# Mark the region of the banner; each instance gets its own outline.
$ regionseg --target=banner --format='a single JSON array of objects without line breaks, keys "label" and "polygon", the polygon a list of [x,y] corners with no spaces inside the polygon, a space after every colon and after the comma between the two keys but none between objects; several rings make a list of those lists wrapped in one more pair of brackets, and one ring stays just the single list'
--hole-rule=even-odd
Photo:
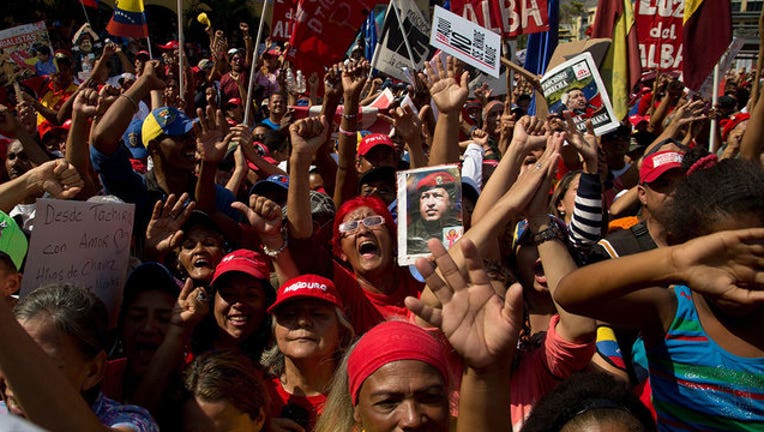
[{"label": "banner", "polygon": [[653,70],[672,71],[682,69],[683,51],[683,27],[684,1],[642,0],[638,0],[636,4],[636,22],[641,64],[643,71]]},{"label": "banner", "polygon": [[614,112],[596,65],[590,53],[584,52],[561,64],[545,74],[540,82],[544,98],[547,102],[550,113],[562,114],[569,111],[578,130],[586,131],[585,121],[591,119],[597,137],[617,128],[620,123]]},{"label": "banner", "polygon": [[30,78],[36,75],[35,66],[38,62],[37,54],[33,47],[40,45],[47,46],[51,54],[50,59],[53,56],[49,38],[44,21],[18,26],[0,31],[0,85],[4,86]]},{"label": "banner", "polygon": [[271,39],[275,41],[287,41],[290,39],[294,23],[294,15],[296,11],[297,4],[297,0],[274,0],[271,27]]},{"label": "banner", "polygon": [[527,34],[548,31],[549,25],[547,7],[547,0],[451,0],[451,11],[474,23],[507,37],[515,37],[521,34]]},{"label": "banner", "polygon": [[69,282],[88,289],[99,297],[106,305],[111,317],[116,319],[126,278],[135,206],[131,204],[101,203],[49,199],[37,199],[33,234],[31,238],[21,289],[22,296],[40,286],[51,283]]},{"label": "banner", "polygon": [[288,60],[308,77],[315,71],[322,77],[324,73],[324,67],[342,60],[348,47],[352,43],[362,24],[374,7],[376,0],[299,0],[295,14],[294,25],[290,41],[291,48],[288,54]]},{"label": "banner", "polygon": [[[392,0],[387,10],[384,21],[381,39],[375,51],[376,58],[373,65],[376,69],[401,81],[408,81],[403,71],[404,67],[414,70],[421,70],[431,51],[429,44],[430,24],[423,15],[415,3],[407,1],[400,1]],[[404,38],[407,40],[413,58],[409,58],[409,54]],[[399,22],[393,7],[398,7],[398,14],[403,22]]]},{"label": "banner", "polygon": [[437,5],[434,10],[430,44],[438,49],[459,59],[498,79],[500,72],[501,36],[455,14]]}]

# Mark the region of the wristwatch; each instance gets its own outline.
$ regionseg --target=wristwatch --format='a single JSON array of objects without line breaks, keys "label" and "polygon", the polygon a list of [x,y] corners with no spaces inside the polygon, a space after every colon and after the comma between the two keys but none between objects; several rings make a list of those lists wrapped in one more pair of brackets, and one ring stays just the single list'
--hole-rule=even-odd
[{"label": "wristwatch", "polygon": [[563,242],[566,242],[566,229],[563,222],[556,217],[549,215],[549,224],[547,228],[534,234],[532,240],[535,245],[538,245],[547,241],[557,239]]}]

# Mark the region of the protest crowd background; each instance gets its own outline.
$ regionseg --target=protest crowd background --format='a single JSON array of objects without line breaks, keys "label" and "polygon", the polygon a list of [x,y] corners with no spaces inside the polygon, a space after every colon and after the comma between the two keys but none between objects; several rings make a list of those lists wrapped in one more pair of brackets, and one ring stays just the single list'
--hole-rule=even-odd
[{"label": "protest crowd background", "polygon": [[425,7],[409,0],[279,0],[263,2],[216,2],[216,7],[155,12],[140,0],[70,0],[9,4],[0,39],[0,430],[63,431],[620,431],[764,431],[764,103],[761,96],[762,51],[754,61],[738,62],[741,43],[733,38],[730,1],[600,0],[584,40],[561,43],[558,0],[525,2],[437,1]]}]

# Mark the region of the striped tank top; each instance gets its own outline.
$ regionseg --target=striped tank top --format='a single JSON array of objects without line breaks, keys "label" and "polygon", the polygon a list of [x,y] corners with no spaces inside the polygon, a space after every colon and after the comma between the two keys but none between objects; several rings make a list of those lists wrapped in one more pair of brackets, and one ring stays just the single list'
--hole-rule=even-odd
[{"label": "striped tank top", "polygon": [[675,317],[663,340],[658,345],[648,348],[649,371],[653,394],[653,404],[658,416],[659,431],[764,431],[764,358],[745,358],[734,355],[726,351],[709,338],[702,327],[689,288],[678,284],[674,289],[677,300],[677,309]]}]

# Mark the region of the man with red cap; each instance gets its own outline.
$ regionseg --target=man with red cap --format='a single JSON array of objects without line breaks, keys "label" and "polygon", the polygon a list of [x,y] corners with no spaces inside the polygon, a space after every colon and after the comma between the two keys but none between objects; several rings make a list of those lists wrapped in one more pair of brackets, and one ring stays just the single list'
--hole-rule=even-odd
[{"label": "man with red cap", "polygon": [[436,171],[425,176],[419,180],[416,186],[416,196],[419,205],[418,218],[416,213],[409,212],[407,240],[407,250],[409,254],[428,253],[427,242],[429,238],[443,239],[443,228],[462,226],[456,215],[456,179],[446,171]]},{"label": "man with red cap", "polygon": [[397,170],[398,162],[395,147],[395,145],[390,137],[384,134],[375,133],[367,135],[362,139],[358,147],[356,161],[356,166],[358,173],[362,175],[373,168],[385,166],[390,166]]}]

